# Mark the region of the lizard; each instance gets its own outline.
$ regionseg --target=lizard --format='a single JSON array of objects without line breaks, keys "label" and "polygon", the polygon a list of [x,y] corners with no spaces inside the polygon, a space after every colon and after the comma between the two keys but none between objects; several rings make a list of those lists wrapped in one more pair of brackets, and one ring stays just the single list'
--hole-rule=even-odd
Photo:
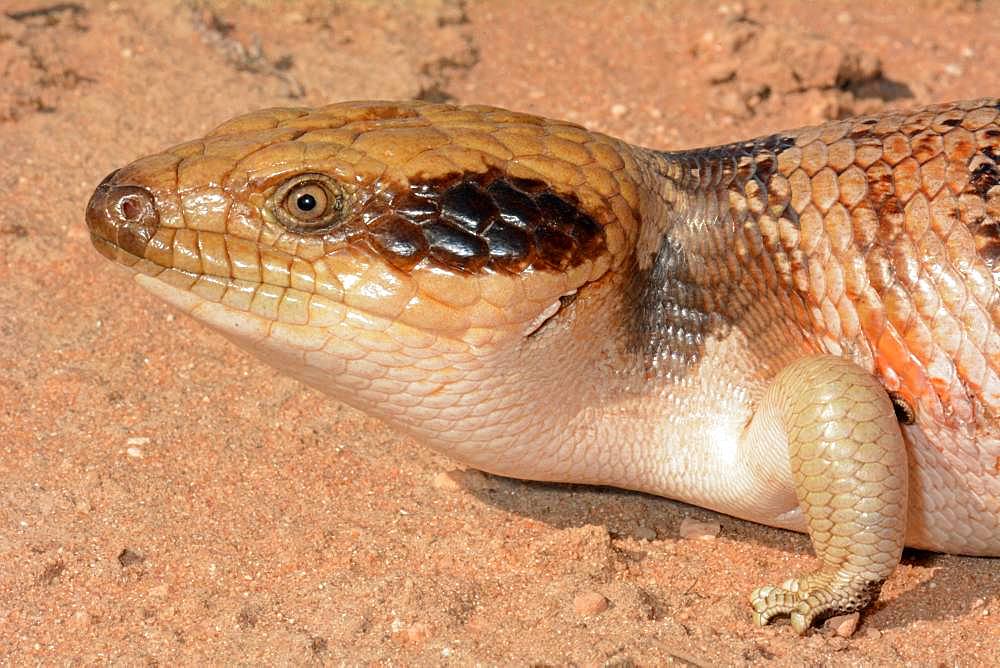
[{"label": "lizard", "polygon": [[315,108],[272,108],[238,116],[199,138],[118,168],[99,183],[85,211],[92,242],[101,255],[130,268],[139,285],[282,371],[472,467],[515,478],[614,486],[677,499],[744,519],[809,534],[819,563],[816,570],[752,592],[750,613],[758,626],[786,616],[799,634],[824,617],[866,609],[877,598],[906,546],[966,555],[1000,555],[1000,101],[983,99],[845,119],[718,147],[670,152],[639,147],[577,125],[493,107],[409,102],[346,102]]}]

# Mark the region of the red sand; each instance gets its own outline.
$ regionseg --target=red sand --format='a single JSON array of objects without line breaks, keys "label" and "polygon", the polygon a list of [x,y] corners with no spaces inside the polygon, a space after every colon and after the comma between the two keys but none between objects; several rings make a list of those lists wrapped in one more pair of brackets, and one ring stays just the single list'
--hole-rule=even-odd
[{"label": "red sand", "polygon": [[[906,3],[761,1],[708,7],[696,2],[278,2],[44,3],[13,0],[0,12],[0,664],[260,663],[567,664],[987,665],[1000,658],[1000,561],[910,552],[855,635],[845,640],[822,630],[798,639],[787,625],[753,628],[746,599],[751,588],[813,567],[808,539],[658,498],[620,491],[525,483],[476,474],[283,377],[145,295],[91,248],[82,218],[91,189],[106,173],[137,156],[195,136],[236,114],[262,106],[316,104],[345,99],[425,97],[494,104],[574,120],[634,142],[676,148],[743,139],[856,111],[1000,94],[1000,15],[989,4],[959,1]],[[680,537],[683,518],[722,524],[714,541]]]}]

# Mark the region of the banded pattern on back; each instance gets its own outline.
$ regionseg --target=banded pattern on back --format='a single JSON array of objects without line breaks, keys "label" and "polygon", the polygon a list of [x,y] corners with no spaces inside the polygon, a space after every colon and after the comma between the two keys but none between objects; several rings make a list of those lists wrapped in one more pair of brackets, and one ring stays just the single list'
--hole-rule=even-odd
[{"label": "banded pattern on back", "polygon": [[[805,336],[827,352],[847,355],[878,373],[884,385],[933,418],[955,426],[981,423],[1000,417],[1000,192],[996,160],[1000,145],[1000,111],[996,100],[982,100],[841,121],[750,142],[709,149],[661,154],[660,170],[670,183],[662,189],[674,210],[669,235],[685,254],[685,281],[703,297],[698,307],[739,321],[746,306],[767,293],[775,311],[796,320]],[[719,291],[729,285],[730,299],[719,304]]]}]

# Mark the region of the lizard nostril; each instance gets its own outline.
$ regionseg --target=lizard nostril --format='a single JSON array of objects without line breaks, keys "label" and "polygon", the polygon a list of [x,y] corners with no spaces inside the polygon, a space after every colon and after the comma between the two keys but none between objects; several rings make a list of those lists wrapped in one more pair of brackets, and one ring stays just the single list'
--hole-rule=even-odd
[{"label": "lizard nostril", "polygon": [[147,215],[148,208],[151,204],[150,198],[134,193],[127,193],[120,198],[119,203],[119,209],[124,219],[133,222],[142,222],[143,217]]},{"label": "lizard nostril", "polygon": [[87,206],[86,219],[93,237],[112,244],[138,257],[143,257],[146,246],[159,227],[159,218],[153,195],[146,189],[140,186],[114,184],[117,171],[106,177],[96,189]]}]

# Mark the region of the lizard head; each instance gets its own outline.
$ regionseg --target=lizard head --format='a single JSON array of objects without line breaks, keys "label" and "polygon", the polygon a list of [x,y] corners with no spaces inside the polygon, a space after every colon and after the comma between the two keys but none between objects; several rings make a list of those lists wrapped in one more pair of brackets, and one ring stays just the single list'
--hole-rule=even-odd
[{"label": "lizard head", "polygon": [[[85,214],[95,247],[106,257],[133,268],[140,285],[291,374],[371,413],[398,423],[401,413],[418,414],[408,425],[439,419],[435,429],[453,426],[441,417],[466,401],[470,410],[484,395],[469,388],[528,381],[532,364],[546,374],[537,359],[524,359],[532,345],[572,348],[570,309],[560,307],[585,286],[599,284],[624,264],[636,239],[638,199],[635,164],[625,144],[573,125],[487,107],[457,107],[419,103],[343,103],[315,109],[271,109],[232,119],[202,138],[137,161],[110,174],[95,191]],[[543,345],[533,335],[556,314],[568,320],[564,331]]]}]

